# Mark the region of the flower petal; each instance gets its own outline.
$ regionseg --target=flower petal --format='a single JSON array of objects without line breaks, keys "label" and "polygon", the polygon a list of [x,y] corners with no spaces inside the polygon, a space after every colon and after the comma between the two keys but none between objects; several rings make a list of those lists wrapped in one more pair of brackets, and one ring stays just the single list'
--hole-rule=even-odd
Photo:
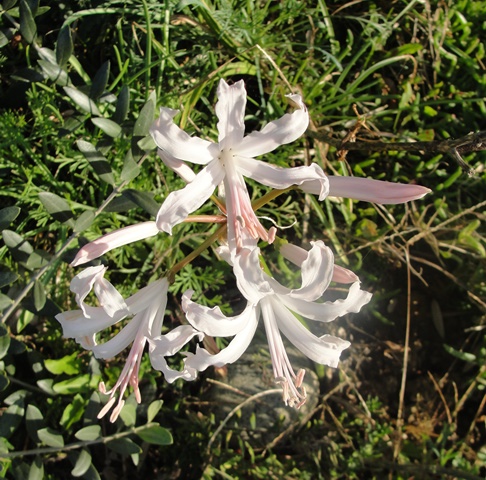
[{"label": "flower petal", "polygon": [[150,129],[150,133],[154,141],[159,148],[178,159],[198,164],[207,164],[217,156],[219,149],[217,144],[202,139],[198,137],[192,137],[173,123],[173,118],[178,112],[172,109],[164,107],[160,109],[160,116],[154,123]]},{"label": "flower petal", "polygon": [[353,177],[329,176],[330,189],[329,194],[331,196],[344,197],[381,204],[398,204],[422,198],[422,197],[431,192],[431,190],[425,187],[417,185],[396,183],[367,178]]},{"label": "flower petal", "polygon": [[337,367],[341,352],[350,346],[350,342],[344,340],[340,338],[329,335],[325,335],[319,338],[313,334],[302,325],[297,318],[292,315],[278,300],[272,298],[272,302],[278,327],[288,340],[297,348],[309,358],[317,363],[333,367]]},{"label": "flower petal", "polygon": [[83,264],[97,258],[102,255],[111,250],[118,247],[137,241],[153,236],[161,232],[157,227],[155,222],[149,221],[125,227],[106,234],[82,247],[77,254],[71,265],[76,266]]},{"label": "flower petal", "polygon": [[347,313],[358,313],[362,306],[366,304],[370,301],[372,294],[360,289],[359,281],[350,286],[347,298],[337,300],[333,302],[316,303],[303,300],[282,295],[278,295],[279,300],[289,309],[309,319],[324,322],[328,322]]},{"label": "flower petal", "polygon": [[267,186],[278,189],[284,189],[294,185],[298,186],[311,182],[315,182],[316,188],[316,192],[319,196],[319,201],[327,197],[329,190],[329,182],[321,167],[314,163],[308,166],[304,166],[289,168],[283,168],[247,157],[237,156],[237,167],[241,174],[258,182]]},{"label": "flower petal", "polygon": [[245,127],[244,120],[246,101],[246,92],[243,80],[241,80],[230,86],[222,78],[219,83],[217,91],[218,101],[215,108],[216,114],[218,118],[219,145],[220,149],[231,148],[243,139]]},{"label": "flower petal", "polygon": [[73,310],[64,312],[56,315],[55,318],[60,323],[63,330],[63,336],[66,338],[76,338],[94,335],[96,333],[112,326],[122,319],[125,315],[120,315],[112,317],[107,314],[103,308],[99,307],[88,307],[90,315],[90,318],[85,317],[82,310]]},{"label": "flower petal", "polygon": [[309,122],[309,118],[306,106],[304,104],[300,95],[292,94],[287,96],[298,108],[293,113],[283,115],[280,119],[268,123],[261,131],[252,133],[243,138],[240,144],[234,146],[234,151],[239,155],[247,157],[255,157],[272,151],[279,146],[285,144],[293,142],[301,136],[307,129]]},{"label": "flower petal", "polygon": [[149,340],[149,346],[150,358],[153,368],[162,372],[167,382],[171,383],[180,378],[190,381],[195,379],[197,375],[197,370],[193,368],[185,368],[181,371],[179,371],[169,368],[165,357],[174,355],[176,353],[193,338],[197,336],[201,342],[205,336],[188,325],[183,325],[174,329],[167,334]]},{"label": "flower petal", "polygon": [[245,328],[238,333],[226,347],[216,354],[211,354],[205,349],[198,346],[195,354],[187,353],[187,357],[184,362],[186,367],[195,369],[199,371],[204,371],[210,366],[220,367],[234,362],[239,359],[249,346],[254,336],[258,324],[259,312],[258,307],[253,310],[254,314],[249,317]]},{"label": "flower petal", "polygon": [[218,306],[211,308],[195,303],[190,299],[193,293],[192,289],[183,293],[182,302],[182,307],[186,315],[187,320],[193,327],[206,334],[211,336],[222,337],[233,336],[242,331],[254,315],[255,305],[248,304],[244,311],[238,315],[232,317],[228,317],[223,314]]},{"label": "flower petal", "polygon": [[158,148],[157,153],[159,157],[165,165],[183,179],[186,183],[190,183],[196,176],[193,170],[183,161],[178,159],[166,152]]},{"label": "flower petal", "polygon": [[223,180],[225,173],[223,168],[217,159],[210,163],[202,170],[198,173],[192,182],[182,189],[172,192],[168,195],[158,212],[156,222],[159,229],[171,234],[173,226],[177,225],[185,220],[189,214],[200,208],[211,195],[219,183]]}]

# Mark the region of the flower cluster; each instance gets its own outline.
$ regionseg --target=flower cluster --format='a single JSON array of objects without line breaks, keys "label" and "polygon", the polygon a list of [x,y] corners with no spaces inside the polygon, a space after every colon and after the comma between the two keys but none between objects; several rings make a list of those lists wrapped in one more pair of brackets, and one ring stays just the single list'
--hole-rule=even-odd
[{"label": "flower cluster", "polygon": [[[371,294],[361,289],[358,277],[352,272],[335,264],[332,251],[321,241],[315,241],[309,250],[278,239],[276,226],[266,229],[254,211],[245,181],[245,176],[273,189],[296,188],[324,199],[328,196],[342,196],[378,203],[401,203],[420,198],[430,191],[422,186],[398,184],[362,178],[327,176],[317,164],[288,168],[283,168],[255,159],[299,138],[309,126],[309,114],[300,94],[287,95],[294,111],[266,125],[262,130],[245,135],[246,91],[242,80],[230,85],[221,79],[218,88],[218,101],[215,109],[218,120],[218,142],[213,142],[189,135],[173,122],[177,111],[162,107],[158,118],[150,130],[163,163],[187,181],[186,187],[169,194],[158,211],[156,220],[126,227],[107,234],[81,248],[71,265],[78,266],[94,260],[112,249],[165,232],[170,235],[173,228],[185,220],[208,200],[217,188],[221,200],[219,204],[226,218],[226,235],[217,249],[218,255],[231,265],[238,289],[247,305],[239,315],[226,317],[218,307],[208,308],[192,300],[196,292],[185,291],[181,304],[188,322],[164,334],[162,328],[171,276],[157,280],[125,299],[104,276],[107,267],[102,265],[86,267],[70,284],[80,310],[63,312],[57,316],[65,336],[74,339],[98,358],[106,359],[115,356],[131,344],[127,362],[115,386],[108,391],[102,382],[99,390],[110,397],[98,417],[103,416],[116,404],[109,420],[115,421],[123,407],[126,388],[130,385],[139,403],[138,374],[142,355],[147,343],[152,367],[162,372],[168,383],[180,378],[191,380],[210,366],[222,366],[236,361],[248,347],[261,320],[265,328],[275,381],[282,388],[283,400],[288,405],[298,407],[306,401],[306,392],[302,385],[304,370],[295,371],[286,353],[282,335],[310,359],[320,364],[336,367],[342,352],[350,342],[331,335],[315,336],[295,315],[319,322],[329,322],[350,312],[357,312],[371,299]],[[275,244],[282,256],[301,270],[301,288],[291,289],[280,283],[265,268],[264,253],[258,244]],[[168,366],[167,358],[177,353],[193,339],[197,340],[195,352],[184,352],[183,368],[177,371]],[[323,301],[323,296],[331,282],[350,284],[347,295],[335,301]],[[224,349],[214,354],[199,344],[207,337],[233,337]],[[117,335],[100,344],[97,334],[128,318]],[[92,290],[100,306],[86,305],[85,300]],[[186,162],[204,166],[196,175]]]}]

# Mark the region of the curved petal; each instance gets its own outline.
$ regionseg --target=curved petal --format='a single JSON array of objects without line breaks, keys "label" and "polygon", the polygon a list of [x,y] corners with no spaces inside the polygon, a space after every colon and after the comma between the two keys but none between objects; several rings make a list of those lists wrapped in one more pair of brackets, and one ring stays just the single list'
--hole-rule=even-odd
[{"label": "curved petal", "polygon": [[125,227],[106,234],[82,247],[77,254],[71,265],[76,266],[83,264],[99,257],[112,249],[140,240],[156,235],[160,231],[157,227],[155,222],[149,221]]},{"label": "curved petal", "polygon": [[186,367],[195,369],[199,371],[204,371],[210,366],[220,367],[235,362],[246,350],[250,344],[254,336],[258,324],[259,310],[257,307],[254,315],[250,317],[244,329],[239,332],[226,347],[216,354],[211,354],[205,349],[198,346],[195,354],[187,353],[187,357],[184,362]]},{"label": "curved petal", "polygon": [[398,204],[422,198],[422,197],[431,192],[431,190],[425,187],[417,185],[396,183],[367,178],[353,177],[329,176],[330,189],[329,194],[331,196],[346,197],[359,200],[382,204]]},{"label": "curved petal", "polygon": [[355,273],[350,270],[340,266],[334,264],[334,269],[332,279],[333,282],[347,284],[352,283],[359,282],[359,277]]},{"label": "curved petal", "polygon": [[159,148],[178,159],[198,164],[207,164],[217,156],[219,149],[217,144],[202,139],[198,137],[192,137],[173,123],[173,118],[178,112],[172,109],[162,107],[160,110],[160,116],[150,128],[150,133],[154,141]]},{"label": "curved petal", "polygon": [[164,309],[167,301],[167,293],[169,285],[167,278],[163,277],[145,286],[134,294],[127,298],[126,302],[129,312],[134,315],[146,309],[148,304],[155,302],[159,304],[164,304]]},{"label": "curved petal", "polygon": [[259,255],[260,251],[258,248],[250,249],[244,248],[233,259],[234,265],[233,269],[236,277],[238,288],[244,297],[251,303],[256,304],[264,297],[275,293],[268,280],[270,277],[266,276],[261,268],[259,261]]},{"label": "curved petal", "polygon": [[272,303],[276,314],[275,317],[280,330],[291,343],[309,358],[317,363],[333,367],[337,367],[341,352],[350,346],[350,342],[344,340],[340,338],[329,335],[325,335],[319,338],[313,334],[308,330],[283,306],[279,302],[272,299]]},{"label": "curved petal", "polygon": [[153,368],[162,372],[167,382],[171,383],[180,378],[190,381],[195,379],[197,375],[197,370],[192,368],[185,368],[181,371],[171,369],[168,365],[165,357],[174,355],[196,335],[201,342],[205,336],[188,325],[183,325],[174,329],[167,334],[159,336],[153,339],[149,339],[149,352],[151,363]]},{"label": "curved petal", "polygon": [[114,357],[128,346],[134,340],[137,333],[142,324],[144,317],[144,313],[138,314],[125,325],[122,330],[109,340],[93,347],[92,350],[96,358],[101,358],[106,359]]},{"label": "curved petal", "polygon": [[84,300],[92,289],[94,284],[101,278],[102,278],[107,268],[103,265],[99,265],[86,268],[74,277],[73,278],[70,283],[70,289],[75,295],[76,302],[86,315]]},{"label": "curved petal", "polygon": [[90,318],[85,317],[83,312],[79,310],[66,311],[55,316],[56,320],[60,323],[63,330],[63,336],[66,338],[76,338],[90,336],[112,326],[121,320],[125,315],[121,314],[112,318],[100,307],[90,307],[89,310],[90,314]]},{"label": "curved petal", "polygon": [[303,300],[282,295],[278,295],[280,302],[293,311],[309,319],[324,322],[328,322],[333,320],[338,317],[348,313],[358,313],[362,306],[368,303],[372,297],[371,293],[361,290],[359,282],[355,282],[350,288],[346,299],[340,299],[333,302],[316,303]]},{"label": "curved petal", "polygon": [[241,156],[252,157],[258,156],[272,151],[279,146],[285,144],[293,142],[301,136],[307,129],[309,122],[309,118],[306,106],[304,104],[300,95],[293,94],[287,96],[298,108],[293,113],[283,115],[280,119],[268,123],[261,131],[252,133],[243,138],[240,144],[234,146],[234,152]]},{"label": "curved petal", "polygon": [[128,308],[123,297],[113,285],[107,280],[101,277],[94,285],[94,291],[99,301],[101,307],[105,310],[108,315],[112,317],[120,311],[127,311]]},{"label": "curved petal", "polygon": [[246,103],[246,92],[243,80],[241,80],[232,85],[228,85],[224,79],[220,79],[217,91],[218,101],[215,108],[216,114],[218,118],[219,145],[220,149],[231,148],[243,139],[245,127],[244,123],[244,119]]},{"label": "curved petal", "polygon": [[314,163],[308,166],[285,168],[280,167],[247,157],[237,156],[237,167],[241,174],[258,182],[267,186],[278,189],[284,189],[294,185],[299,186],[311,182],[315,183],[316,192],[319,196],[319,200],[326,198],[329,192],[329,182],[321,167]]},{"label": "curved petal", "polygon": [[183,161],[178,159],[166,152],[158,148],[157,153],[163,164],[173,171],[187,183],[190,183],[196,176],[193,170]]},{"label": "curved petal", "polygon": [[234,336],[244,329],[247,324],[255,314],[255,306],[249,303],[241,314],[232,317],[228,317],[223,314],[219,307],[210,308],[191,301],[192,290],[188,290],[183,294],[182,301],[182,307],[186,315],[187,320],[193,327],[206,334],[211,336],[220,337]]},{"label": "curved petal", "polygon": [[170,193],[162,205],[157,215],[156,224],[159,229],[171,234],[173,226],[177,225],[186,219],[188,215],[202,206],[211,195],[219,183],[223,180],[225,173],[224,169],[217,159],[210,163],[202,170],[198,173],[192,182],[182,189]]},{"label": "curved petal", "polygon": [[289,294],[290,297],[307,301],[313,301],[320,298],[331,282],[334,268],[334,257],[332,251],[321,241],[316,241],[313,245],[306,258],[302,263],[301,269],[302,281],[302,288],[291,290]]}]

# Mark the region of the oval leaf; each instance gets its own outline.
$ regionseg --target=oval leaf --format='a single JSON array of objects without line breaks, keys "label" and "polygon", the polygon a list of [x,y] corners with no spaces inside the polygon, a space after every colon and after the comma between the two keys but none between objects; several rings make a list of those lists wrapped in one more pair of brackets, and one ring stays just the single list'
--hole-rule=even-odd
[{"label": "oval leaf", "polygon": [[89,210],[82,213],[75,222],[75,223],[73,228],[74,232],[81,232],[85,230],[91,226],[95,218],[95,215],[93,211]]},{"label": "oval leaf", "polygon": [[94,145],[89,142],[82,140],[78,140],[77,145],[80,150],[91,165],[100,178],[102,180],[110,184],[110,185],[114,185],[115,183],[114,177],[110,166],[108,162],[101,152],[98,151]]},{"label": "oval leaf", "polygon": [[26,0],[20,0],[20,6],[19,4],[20,14],[20,31],[24,40],[29,44],[33,43],[36,37],[37,32],[37,28],[34,20],[34,16],[29,5]]},{"label": "oval leaf", "polygon": [[137,436],[138,436],[144,441],[151,444],[160,445],[168,445],[172,444],[172,437],[169,431],[159,425],[152,425],[143,430],[137,432]]},{"label": "oval leaf", "polygon": [[88,450],[83,449],[79,454],[74,467],[70,474],[74,477],[79,477],[85,474],[89,468],[91,464],[91,456]]},{"label": "oval leaf", "polygon": [[128,182],[135,178],[139,174],[141,170],[139,165],[134,161],[131,149],[127,153],[124,160],[123,168],[121,174],[121,179]]},{"label": "oval leaf", "polygon": [[79,440],[84,441],[92,441],[97,439],[101,437],[101,427],[98,425],[91,425],[81,429],[75,433],[75,437]]},{"label": "oval leaf", "polygon": [[15,206],[9,206],[11,207],[6,207],[1,209],[0,212],[0,231],[3,230],[9,226],[15,219],[19,214],[20,212],[20,208]]},{"label": "oval leaf", "polygon": [[93,100],[85,94],[79,90],[67,86],[63,88],[65,92],[78,107],[83,111],[97,116],[102,116],[98,108]]},{"label": "oval leaf", "polygon": [[106,134],[111,137],[115,138],[120,136],[122,131],[122,127],[112,120],[101,117],[91,118],[91,121]]},{"label": "oval leaf", "polygon": [[31,464],[28,475],[27,480],[43,480],[44,478],[44,467],[42,459],[40,456],[36,456],[36,457],[33,463]]},{"label": "oval leaf", "polygon": [[67,201],[55,194],[50,192],[41,192],[38,196],[42,203],[45,208],[48,212],[54,219],[64,223],[69,221],[73,216],[72,212]]},{"label": "oval leaf", "polygon": [[155,417],[160,410],[163,404],[162,400],[154,400],[149,406],[147,410],[147,420],[149,423],[152,422]]},{"label": "oval leaf", "polygon": [[142,109],[135,123],[133,131],[133,136],[138,137],[144,137],[149,134],[149,130],[154,121],[156,101],[155,94],[153,91],[152,93]]},{"label": "oval leaf", "polygon": [[20,235],[10,230],[4,230],[2,233],[3,240],[9,249],[16,260],[20,262],[26,262],[34,250],[30,243],[27,241]]},{"label": "oval leaf", "polygon": [[69,26],[64,26],[60,31],[58,35],[55,52],[56,52],[56,61],[59,66],[64,67],[67,63],[72,53],[73,49],[73,43]]},{"label": "oval leaf", "polygon": [[132,189],[128,189],[122,192],[122,196],[123,196],[137,205],[142,208],[152,216],[156,216],[160,207],[160,205],[153,199],[153,195],[148,192],[143,192]]},{"label": "oval leaf", "polygon": [[4,272],[0,272],[0,288],[5,287],[3,286],[9,285],[15,282],[19,277],[20,276],[16,273],[8,271],[2,271]]},{"label": "oval leaf", "polygon": [[62,435],[57,432],[49,427],[38,430],[37,432],[40,440],[45,444],[51,447],[60,448],[64,447],[64,441]]},{"label": "oval leaf", "polygon": [[118,96],[115,113],[113,117],[114,121],[120,124],[126,119],[129,110],[130,100],[130,93],[128,85],[123,85]]},{"label": "oval leaf", "polygon": [[3,324],[0,324],[0,359],[2,359],[6,354],[9,348],[11,340],[11,338],[7,329]]},{"label": "oval leaf", "polygon": [[89,97],[96,101],[104,92],[106,88],[109,76],[110,70],[110,61],[105,61],[107,62],[103,63],[95,75],[93,82],[90,89]]},{"label": "oval leaf", "polygon": [[46,76],[52,81],[61,86],[68,86],[71,82],[67,72],[57,65],[50,62],[46,60],[38,60],[38,63],[41,67]]},{"label": "oval leaf", "polygon": [[140,447],[130,439],[125,437],[125,438],[116,439],[111,441],[106,444],[108,448],[118,453],[126,455],[130,455],[136,453],[141,453],[142,451]]},{"label": "oval leaf", "polygon": [[41,281],[35,281],[34,283],[33,296],[34,302],[34,306],[37,312],[40,312],[44,306],[46,302],[46,295],[45,291],[44,286]]}]

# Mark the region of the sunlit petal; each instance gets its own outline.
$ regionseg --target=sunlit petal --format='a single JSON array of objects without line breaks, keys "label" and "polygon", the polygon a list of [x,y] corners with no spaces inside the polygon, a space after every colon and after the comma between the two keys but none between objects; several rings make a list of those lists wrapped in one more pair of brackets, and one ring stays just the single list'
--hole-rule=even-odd
[{"label": "sunlit petal", "polygon": [[163,164],[173,171],[179,176],[187,183],[190,183],[197,176],[194,172],[185,162],[174,157],[167,152],[166,152],[158,148],[157,153]]},{"label": "sunlit petal", "polygon": [[177,225],[186,219],[188,215],[202,206],[214,191],[217,186],[224,178],[224,170],[217,160],[210,163],[202,170],[198,173],[192,182],[182,189],[170,193],[162,205],[157,215],[156,224],[159,229],[171,234],[173,226]]},{"label": "sunlit petal", "polygon": [[109,233],[89,243],[80,249],[77,254],[71,265],[76,266],[83,264],[99,257],[112,249],[134,242],[156,235],[160,232],[154,221],[148,221],[122,228]]},{"label": "sunlit petal", "polygon": [[292,113],[283,115],[280,119],[270,122],[260,132],[253,132],[245,137],[234,149],[236,154],[246,157],[255,157],[272,151],[279,146],[285,144],[293,142],[297,139],[306,131],[309,121],[308,113],[300,95],[293,94],[286,96],[296,105],[297,109]]},{"label": "sunlit petal", "polygon": [[228,85],[223,78],[219,83],[217,93],[218,97],[218,101],[215,107],[215,111],[218,118],[219,145],[220,149],[231,148],[236,145],[243,139],[245,127],[244,120],[246,101],[246,92],[243,80],[241,80],[232,85]]},{"label": "sunlit petal", "polygon": [[172,109],[164,107],[160,109],[160,116],[154,123],[150,129],[150,133],[154,141],[158,147],[176,158],[198,164],[207,164],[217,156],[219,150],[217,144],[202,139],[198,137],[192,137],[173,123],[173,118],[178,112]]},{"label": "sunlit petal", "polygon": [[238,170],[246,177],[251,178],[260,183],[273,188],[280,189],[284,189],[294,185],[299,186],[307,182],[315,182],[316,186],[316,190],[320,200],[322,200],[327,197],[329,190],[329,185],[328,178],[317,164],[313,163],[308,166],[304,166],[289,168],[284,168],[247,157],[237,156],[237,160]]}]

